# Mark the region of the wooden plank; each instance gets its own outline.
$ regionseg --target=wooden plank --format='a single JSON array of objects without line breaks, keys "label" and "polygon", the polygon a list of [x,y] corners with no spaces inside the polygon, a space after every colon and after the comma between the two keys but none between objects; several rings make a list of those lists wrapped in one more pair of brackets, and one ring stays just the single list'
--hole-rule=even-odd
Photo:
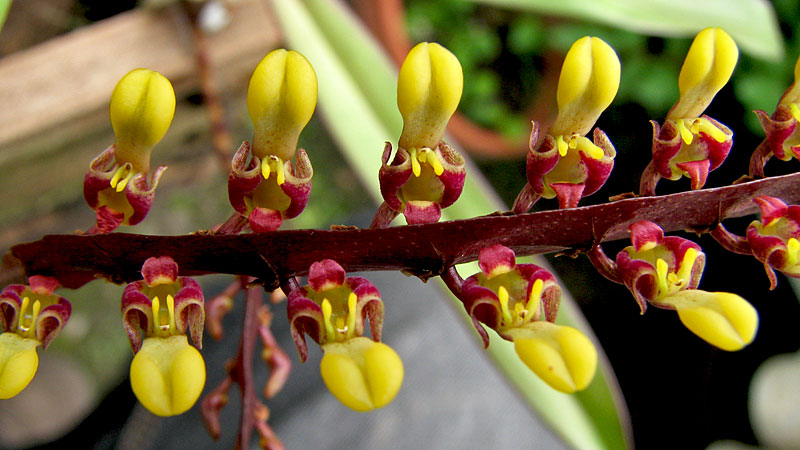
[{"label": "wooden plank", "polygon": [[[172,81],[180,93],[197,87],[195,48],[188,20],[179,7],[170,7],[157,11],[137,9],[78,30],[23,52],[12,54],[0,60],[0,149],[0,160],[12,157],[7,146],[65,123],[107,108],[111,91],[121,76],[135,68],[144,67],[159,71]],[[208,55],[221,88],[245,81],[260,58],[279,43],[280,35],[268,7],[263,0],[244,0],[230,5],[231,25],[208,38]]]}]

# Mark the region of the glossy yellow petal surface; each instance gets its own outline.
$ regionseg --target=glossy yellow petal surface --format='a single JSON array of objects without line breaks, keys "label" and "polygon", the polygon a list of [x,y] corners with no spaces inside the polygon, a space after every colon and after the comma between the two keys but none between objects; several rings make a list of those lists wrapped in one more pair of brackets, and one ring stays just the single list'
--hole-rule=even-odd
[{"label": "glossy yellow petal surface", "polygon": [[275,155],[283,161],[292,160],[296,150],[300,133],[309,121],[316,107],[318,88],[317,79],[314,69],[305,57],[299,53],[278,48],[266,55],[256,67],[249,83],[247,99],[247,108],[254,126],[253,152],[262,159],[268,155]]},{"label": "glossy yellow petal surface", "polygon": [[15,333],[7,332],[0,335],[0,399],[8,399],[15,396],[25,389],[33,378],[38,368],[38,356],[35,348],[40,345],[38,340],[21,337]]},{"label": "glossy yellow petal surface", "polygon": [[597,365],[597,352],[593,344],[588,338],[575,328],[553,324],[548,322],[538,321],[521,328],[506,331],[513,339],[516,351],[521,360],[538,376],[551,387],[561,392],[570,393],[585,389],[593,379]]},{"label": "glossy yellow petal surface", "polygon": [[566,55],[558,83],[557,98],[559,113],[556,121],[551,129],[550,134],[554,136],[576,134],[583,136],[590,130],[602,112],[611,104],[619,88],[621,67],[619,59],[614,50],[600,38],[586,36],[575,42]]},{"label": "glossy yellow petal surface", "polygon": [[667,118],[672,119],[690,118],[699,117],[711,102],[718,91],[727,83],[731,76],[738,60],[738,48],[732,38],[720,28],[706,28],[697,35],[692,44],[682,67],[679,78],[680,99],[668,114]]},{"label": "glossy yellow petal surface", "polygon": [[330,343],[323,346],[324,354],[320,366],[321,377],[330,391],[343,405],[357,411],[364,412],[383,407],[392,401],[401,387],[404,374],[402,361],[395,351],[383,343],[377,343],[365,337],[357,337],[341,343]]},{"label": "glossy yellow petal surface", "polygon": [[435,148],[441,140],[448,122],[458,106],[463,91],[463,77],[462,68],[457,58],[440,44],[423,42],[415,46],[408,54],[400,70],[398,78],[398,107],[404,120],[404,127],[398,144],[405,149]]},{"label": "glossy yellow petal surface", "polygon": [[180,414],[191,408],[197,400],[203,389],[206,377],[204,360],[197,349],[189,345],[185,335],[164,338],[154,337],[145,339],[141,349],[135,356],[131,364],[130,373],[132,389],[138,400],[152,413],[159,416],[171,416]]},{"label": "glossy yellow petal surface", "polygon": [[162,139],[170,125],[174,115],[176,99],[172,86],[168,79],[159,73],[148,69],[135,69],[124,76],[117,84],[111,96],[110,109],[110,118],[116,138],[115,158],[121,164],[130,163],[136,172],[148,172],[150,163],[150,154],[153,146]]},{"label": "glossy yellow petal surface", "polygon": [[658,301],[675,307],[682,323],[691,331],[699,337],[711,344],[724,350],[731,351],[739,350],[753,341],[757,332],[759,320],[758,313],[752,305],[738,295],[724,292],[709,292],[691,289],[679,292]]}]

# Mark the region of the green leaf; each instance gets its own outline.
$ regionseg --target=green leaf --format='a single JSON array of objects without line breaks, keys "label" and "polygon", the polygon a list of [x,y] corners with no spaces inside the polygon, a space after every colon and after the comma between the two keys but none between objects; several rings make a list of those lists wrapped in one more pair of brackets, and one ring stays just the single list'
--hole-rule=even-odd
[{"label": "green leaf", "polygon": [[11,4],[11,0],[0,0],[0,29],[1,31],[6,20]]},{"label": "green leaf", "polygon": [[784,55],[784,45],[775,13],[769,2],[757,0],[592,0],[472,0],[477,2],[505,8],[518,9],[543,14],[596,22],[648,35],[682,37],[690,37],[706,27],[715,26],[725,29],[743,50],[755,56],[770,60],[780,60]]},{"label": "green leaf", "polygon": [[[377,202],[381,201],[377,174],[380,167],[380,156],[385,140],[394,140],[401,134],[402,122],[396,107],[396,70],[361,24],[340,2],[325,0],[284,0],[273,4],[289,45],[306,56],[317,71],[319,83],[319,106],[334,138],[358,175],[362,184]],[[609,364],[603,354],[597,376],[588,389],[572,396],[559,393],[544,384],[518,358],[511,343],[493,335],[488,351],[502,371],[546,422],[574,447],[584,449],[618,449],[632,446],[626,410]],[[443,220],[472,217],[507,208],[502,204],[475,167],[470,164],[467,169],[469,174],[460,200],[444,212]],[[559,320],[579,328],[588,336],[594,337],[571,298],[565,295]],[[451,296],[455,308],[461,312],[467,326],[472,327],[458,299]],[[473,262],[473,269],[462,269],[463,273],[478,271]],[[546,265],[543,258],[536,258],[537,264]],[[603,350],[594,339],[601,356]]]}]

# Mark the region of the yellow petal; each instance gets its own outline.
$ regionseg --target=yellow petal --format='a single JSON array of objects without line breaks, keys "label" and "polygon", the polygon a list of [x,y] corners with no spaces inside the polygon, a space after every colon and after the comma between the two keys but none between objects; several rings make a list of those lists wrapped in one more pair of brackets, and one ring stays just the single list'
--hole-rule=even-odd
[{"label": "yellow petal", "polygon": [[263,161],[267,155],[275,155],[285,161],[291,160],[295,153],[300,133],[309,121],[315,109],[317,98],[317,79],[313,68],[306,58],[299,53],[278,48],[265,56],[257,66],[250,80],[247,98],[247,108],[254,126],[253,152]]},{"label": "yellow petal", "polygon": [[614,50],[600,38],[586,36],[575,42],[566,55],[558,83],[557,98],[559,114],[549,133],[554,136],[576,134],[583,136],[590,130],[600,115],[612,102],[619,88],[621,69],[619,59]]},{"label": "yellow petal", "polygon": [[351,409],[362,412],[383,407],[392,401],[401,387],[404,374],[402,361],[394,350],[382,343],[377,343],[365,337],[357,337],[341,343],[330,343],[323,346],[324,354],[320,366],[321,375],[327,387],[340,402]]},{"label": "yellow petal", "polygon": [[720,28],[706,28],[697,35],[690,48],[679,75],[679,81],[680,99],[668,114],[667,119],[693,118],[700,116],[710,103],[718,91],[727,83],[731,76],[738,59],[738,49],[732,38]]},{"label": "yellow petal", "polygon": [[455,111],[460,100],[463,88],[463,75],[461,66],[457,58],[440,44],[423,42],[412,48],[401,67],[398,79],[398,107],[404,120],[404,126],[399,142],[400,147],[407,149],[436,148],[441,140],[448,122]]},{"label": "yellow petal", "polygon": [[7,332],[0,335],[0,399],[8,399],[15,396],[25,389],[33,378],[38,368],[38,356],[35,348],[40,344],[36,339],[24,338],[14,333]]},{"label": "yellow petal", "polygon": [[723,292],[709,292],[698,290],[685,290],[659,301],[674,306],[677,310],[681,322],[691,331],[699,337],[711,344],[724,350],[731,351],[739,350],[752,342],[757,332],[759,319],[757,311],[746,300],[735,294]]},{"label": "yellow petal", "polygon": [[175,110],[175,95],[170,81],[159,73],[148,69],[135,69],[124,76],[117,84],[111,96],[110,109],[110,118],[115,135],[115,158],[120,164],[131,163],[135,172],[148,172],[150,163],[150,154],[153,146],[160,141],[170,126]]},{"label": "yellow petal", "polygon": [[185,335],[164,338],[156,337],[147,338],[131,363],[130,372],[132,390],[140,402],[152,413],[159,416],[171,416],[180,414],[191,408],[197,400],[205,384],[205,365],[201,355],[197,349],[189,345]]},{"label": "yellow petal", "polygon": [[512,336],[517,354],[524,363],[545,382],[553,388],[564,393],[572,393],[586,388],[592,380],[596,371],[597,363],[597,353],[595,347],[588,338],[575,328],[553,324],[548,322],[538,321],[516,329],[508,330],[508,334]]}]

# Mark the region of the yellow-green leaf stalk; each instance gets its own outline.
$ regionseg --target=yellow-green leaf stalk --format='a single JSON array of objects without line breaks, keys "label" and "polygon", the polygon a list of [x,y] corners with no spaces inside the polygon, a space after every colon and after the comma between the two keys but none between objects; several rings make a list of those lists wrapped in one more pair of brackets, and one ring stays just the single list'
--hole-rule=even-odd
[{"label": "yellow-green leaf stalk", "polygon": [[174,116],[176,100],[172,86],[168,79],[159,73],[148,69],[135,69],[124,76],[117,84],[111,96],[110,109],[110,117],[115,136],[115,158],[120,165],[130,164],[133,173],[148,172],[150,167],[150,156],[153,146],[162,139],[169,127]]},{"label": "yellow-green leaf stalk", "polygon": [[269,155],[274,155],[282,161],[291,160],[295,153],[300,133],[309,121],[315,109],[317,98],[317,79],[313,68],[306,58],[299,53],[278,48],[265,56],[257,66],[250,80],[247,98],[247,109],[254,125],[254,137],[251,149],[255,155],[262,159]]}]

